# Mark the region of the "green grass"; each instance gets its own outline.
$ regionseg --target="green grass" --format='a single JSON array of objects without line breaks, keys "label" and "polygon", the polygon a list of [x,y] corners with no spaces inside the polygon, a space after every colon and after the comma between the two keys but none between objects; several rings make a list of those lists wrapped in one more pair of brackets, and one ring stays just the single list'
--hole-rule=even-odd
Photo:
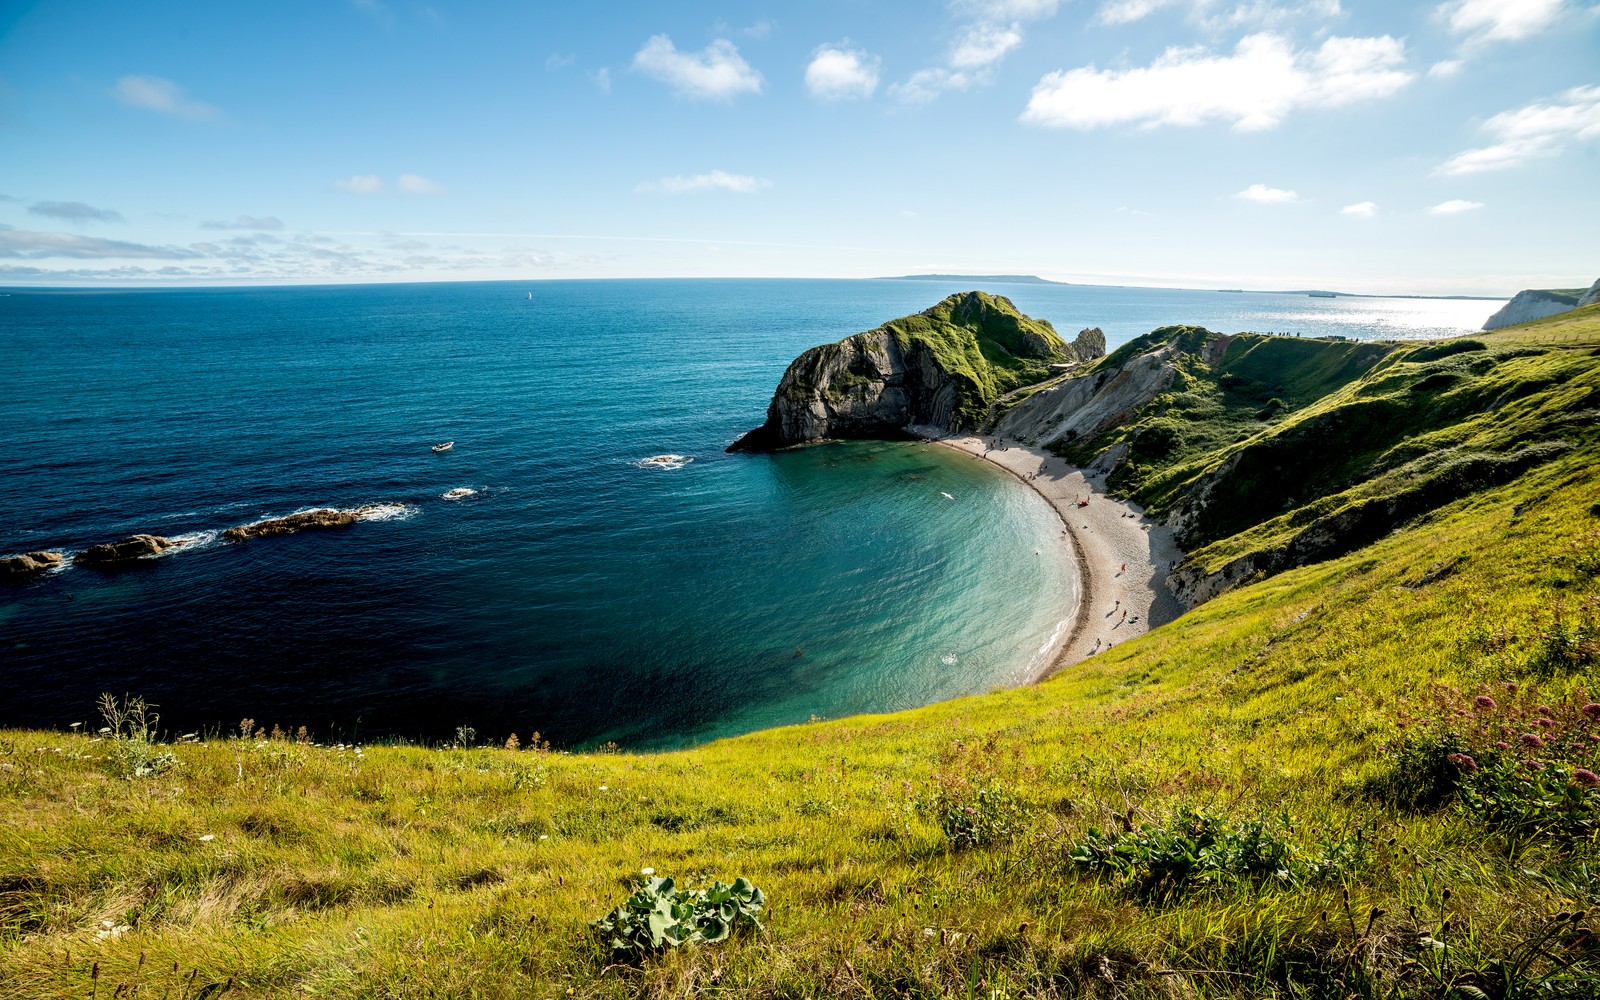
[{"label": "green grass", "polygon": [[950,296],[930,309],[886,323],[883,328],[896,337],[903,349],[923,345],[958,386],[959,400],[955,409],[961,427],[976,426],[987,414],[990,404],[1006,393],[1049,377],[1048,363],[1069,357],[1071,350],[1048,322],[1026,317],[1007,298],[982,292],[970,292]]},{"label": "green grass", "polygon": [[[138,977],[141,996],[191,996],[200,984],[234,982],[228,996],[444,997],[448,996],[1469,997],[1594,997],[1600,953],[1572,912],[1600,913],[1600,847],[1592,837],[1538,836],[1524,844],[1448,795],[1424,807],[1385,791],[1412,779],[1403,748],[1453,730],[1478,692],[1527,707],[1546,703],[1573,719],[1600,689],[1600,484],[1588,425],[1570,424],[1573,447],[1472,495],[1431,509],[1359,549],[1250,583],[1040,684],[884,715],[815,722],[658,755],[372,746],[356,749],[224,736],[168,747],[176,766],[133,778],[112,740],[30,730],[0,733],[0,998],[106,996]],[[1583,401],[1596,367],[1600,317],[1590,313],[1480,337],[1498,363],[1474,375],[1475,349],[1426,361],[1394,350],[1332,400],[1309,402],[1270,426],[1362,403],[1362,391],[1390,395],[1449,361],[1468,366],[1431,403],[1463,390],[1501,402],[1428,425],[1441,443],[1502,454],[1542,439],[1517,429],[1555,427]],[[645,867],[695,888],[744,876],[766,893],[765,932],[620,965],[587,926],[630,894]],[[1101,868],[1074,857],[1094,844],[1119,843],[1127,865]],[[1600,770],[1593,742],[1572,758]]]}]

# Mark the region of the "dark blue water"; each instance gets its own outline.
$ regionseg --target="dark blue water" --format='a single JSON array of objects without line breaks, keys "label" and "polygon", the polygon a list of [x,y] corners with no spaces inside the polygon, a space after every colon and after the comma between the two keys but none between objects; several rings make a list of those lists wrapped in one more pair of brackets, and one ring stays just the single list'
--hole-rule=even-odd
[{"label": "dark blue water", "polygon": [[[535,729],[565,745],[669,746],[785,722],[904,707],[1023,680],[1070,610],[1073,584],[1050,510],[1029,491],[975,460],[917,443],[827,445],[774,456],[725,456],[722,447],[760,420],[780,373],[798,351],[927,306],[957,287],[917,282],[699,280],[511,283],[141,291],[12,291],[0,299],[0,368],[12,376],[0,403],[0,555],[40,548],[72,550],[140,531],[186,540],[178,552],[118,573],[76,567],[0,591],[0,725],[60,725],[89,718],[99,691],[144,694],[178,730],[253,719],[333,735],[445,737],[464,724],[494,738]],[[1460,332],[1448,307],[1410,302],[1014,285],[994,288],[1067,332],[1099,324],[1116,344],[1166,322],[1360,336]],[[226,544],[220,529],[313,507],[385,505],[381,517],[338,530]]]}]

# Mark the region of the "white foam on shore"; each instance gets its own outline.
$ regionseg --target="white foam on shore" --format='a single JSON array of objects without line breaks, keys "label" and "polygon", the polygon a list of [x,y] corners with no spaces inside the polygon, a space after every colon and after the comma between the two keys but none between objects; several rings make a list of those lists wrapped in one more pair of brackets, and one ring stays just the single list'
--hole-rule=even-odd
[{"label": "white foam on shore", "polygon": [[454,501],[461,500],[477,495],[479,491],[475,489],[467,487],[458,487],[449,490],[441,495],[441,499]]},{"label": "white foam on shore", "polygon": [[1064,645],[1071,632],[1074,621],[1073,616],[1060,620],[1049,638],[1039,648],[1030,660],[1027,669],[1027,677],[1031,679],[1040,676],[1041,672],[1048,669]]},{"label": "white foam on shore", "polygon": [[680,469],[693,461],[692,457],[674,454],[665,454],[650,457],[636,461],[632,464],[638,468],[651,469],[657,469],[670,471]]}]

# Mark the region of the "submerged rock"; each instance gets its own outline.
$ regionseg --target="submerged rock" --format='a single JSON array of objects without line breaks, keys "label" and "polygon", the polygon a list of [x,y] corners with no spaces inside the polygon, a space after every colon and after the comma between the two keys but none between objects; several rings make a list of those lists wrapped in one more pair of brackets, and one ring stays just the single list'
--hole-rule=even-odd
[{"label": "submerged rock", "polygon": [[128,563],[157,556],[174,545],[173,541],[164,537],[147,534],[135,534],[119,541],[92,545],[76,556],[74,561],[88,565],[111,566]]},{"label": "submerged rock", "polygon": [[1047,322],[1025,316],[1006,298],[976,291],[952,295],[928,310],[805,352],[788,367],[769,406],[766,422],[731,445],[728,451],[762,451],[831,438],[878,438],[902,436],[911,424],[951,430],[975,427],[988,415],[988,407],[1005,392],[1050,377],[1049,363],[1086,360],[1104,353],[1104,337],[1096,330],[1085,330],[1071,346]]},{"label": "submerged rock", "polygon": [[325,508],[301,512],[283,517],[230,528],[223,532],[223,539],[231,541],[243,541],[251,538],[290,534],[305,530],[334,528],[347,526],[368,515],[387,509],[377,506],[367,506],[348,510]]},{"label": "submerged rock", "polygon": [[17,579],[31,576],[61,565],[65,559],[61,552],[37,551],[0,559],[0,579]]}]

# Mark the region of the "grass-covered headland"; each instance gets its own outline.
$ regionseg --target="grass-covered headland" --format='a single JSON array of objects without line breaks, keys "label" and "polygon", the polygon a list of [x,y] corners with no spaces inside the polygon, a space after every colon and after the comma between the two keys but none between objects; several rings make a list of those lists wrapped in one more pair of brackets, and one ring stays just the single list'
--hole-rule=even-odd
[{"label": "grass-covered headland", "polygon": [[[1500,455],[1559,441],[1510,476],[1490,476],[1356,549],[1232,588],[1174,622],[1028,688],[995,692],[897,714],[819,722],[657,755],[555,753],[532,733],[466,734],[455,748],[323,745],[287,720],[244,720],[234,733],[167,744],[138,704],[85,705],[86,731],[0,733],[0,997],[318,996],[373,997],[755,996],[1595,998],[1600,987],[1600,476],[1600,307],[1589,307],[1404,363],[1456,362],[1423,387],[1426,420],[1385,396],[1390,418],[1428,422],[1427,439],[1408,452],[1383,443],[1381,475],[1422,482],[1421,447]],[[1158,504],[1221,449],[1259,446],[1363,399],[1326,400],[1313,370],[1286,381],[1241,353],[1226,383],[1196,376],[1160,407],[1170,425],[1141,444],[1121,486]],[[1340,465],[1329,490],[1372,489],[1374,478]],[[1467,389],[1499,395],[1467,406]]]}]

